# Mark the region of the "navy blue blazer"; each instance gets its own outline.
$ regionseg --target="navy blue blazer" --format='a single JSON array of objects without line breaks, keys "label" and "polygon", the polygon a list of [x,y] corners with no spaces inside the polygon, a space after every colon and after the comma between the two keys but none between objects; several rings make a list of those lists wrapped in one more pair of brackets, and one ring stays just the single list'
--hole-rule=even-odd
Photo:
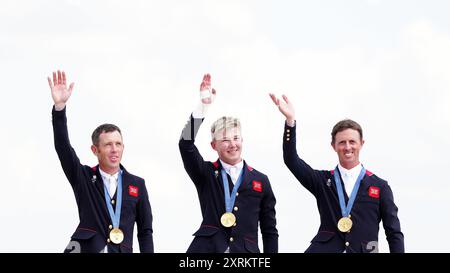
[{"label": "navy blue blazer", "polygon": [[[184,129],[179,143],[179,147],[184,167],[197,189],[203,219],[199,229],[193,234],[195,237],[186,252],[191,253],[195,252],[206,253],[223,253],[229,245],[230,253],[259,253],[258,240],[258,221],[262,234],[264,253],[278,253],[278,232],[276,228],[275,207],[276,200],[267,176],[250,167],[244,160],[243,179],[237,193],[233,211],[236,217],[236,225],[228,228],[221,225],[220,219],[225,210],[224,189],[221,174],[222,167],[220,161],[212,162],[205,162],[194,143],[196,135],[203,119],[195,119],[191,116]],[[234,185],[229,181],[229,188],[231,193]]]},{"label": "navy blue blazer", "polygon": [[[298,156],[296,148],[296,127],[290,127],[285,124],[283,140],[283,151],[284,161],[289,169],[305,188],[315,196],[320,216],[320,225],[317,235],[313,238],[310,246],[305,252],[359,252],[374,252],[378,250],[378,240],[379,224],[382,219],[390,252],[404,252],[404,237],[401,231],[399,220],[397,216],[398,209],[394,202],[392,191],[387,182],[367,170],[362,180],[351,213],[353,226],[349,233],[340,232],[337,227],[337,223],[342,216],[334,177],[334,171],[321,171],[312,169],[309,165]],[[344,190],[346,205],[349,198]]]},{"label": "navy blue blazer", "polygon": [[[122,180],[123,185],[122,204],[120,223],[120,228],[124,233],[124,240],[119,246],[109,241],[109,233],[112,228],[112,224],[105,201],[104,186],[98,166],[94,167],[82,165],[70,143],[67,128],[66,108],[57,112],[53,107],[52,116],[55,148],[62,166],[63,170],[73,189],[77,203],[80,223],[72,236],[69,244],[65,252],[99,253],[108,244],[108,252],[132,252],[134,223],[137,223],[137,234],[141,252],[154,252],[153,242],[152,217],[151,208],[145,184],[144,179],[131,174],[121,165],[123,173]],[[114,210],[117,191],[112,200]]]}]

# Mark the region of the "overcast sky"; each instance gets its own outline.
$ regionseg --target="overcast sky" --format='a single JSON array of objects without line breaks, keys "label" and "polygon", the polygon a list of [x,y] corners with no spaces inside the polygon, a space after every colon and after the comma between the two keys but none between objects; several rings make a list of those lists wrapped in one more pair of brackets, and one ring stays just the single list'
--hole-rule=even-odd
[{"label": "overcast sky", "polygon": [[[155,252],[185,252],[201,222],[201,214],[195,187],[184,170],[178,148],[178,141],[182,128],[198,100],[198,88],[204,73],[211,73],[213,86],[217,91],[217,98],[198,134],[197,145],[205,159],[215,161],[217,156],[209,145],[209,126],[220,115],[233,115],[241,118],[244,138],[243,156],[250,165],[269,176],[276,197],[280,252],[304,252],[319,228],[319,217],[314,197],[300,185],[283,163],[281,146],[284,120],[269,98],[268,92],[287,95],[296,107],[298,127],[298,149],[301,157],[316,169],[334,169],[338,158],[329,144],[332,125],[344,118],[352,118],[362,125],[366,141],[360,157],[366,168],[389,182],[396,200],[407,252],[450,252],[450,238],[444,234],[450,229],[449,209],[450,96],[450,2],[444,1],[349,0],[345,1],[248,1],[238,0],[216,1],[162,1],[2,0],[0,11],[0,104],[2,156],[0,160],[3,175],[0,194],[0,234],[3,234],[0,252],[62,252],[78,224],[77,208],[71,187],[65,177],[54,149],[51,119],[52,100],[46,78],[56,69],[64,69],[75,88],[67,107],[69,133],[72,144],[84,164],[95,166],[98,162],[90,150],[90,135],[97,125],[108,121],[122,128],[125,146],[123,164],[131,172],[145,178],[154,217]],[[380,252],[389,251],[383,229],[380,225]],[[140,250],[135,238],[134,252]]]}]

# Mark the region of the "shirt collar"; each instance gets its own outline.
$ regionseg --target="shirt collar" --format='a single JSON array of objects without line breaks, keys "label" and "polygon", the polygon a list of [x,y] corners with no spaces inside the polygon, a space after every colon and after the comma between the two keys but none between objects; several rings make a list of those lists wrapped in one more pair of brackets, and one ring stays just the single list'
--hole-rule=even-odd
[{"label": "shirt collar", "polygon": [[350,170],[346,169],[339,164],[338,165],[339,170],[342,176],[353,177],[358,176],[361,171],[362,167],[362,165],[360,162],[359,164],[351,169]]},{"label": "shirt collar", "polygon": [[242,170],[244,162],[244,160],[242,160],[238,163],[234,165],[231,165],[226,163],[219,159],[222,165],[222,166],[227,173],[229,173],[229,171],[231,167],[235,167],[237,169],[237,173],[240,173],[241,169]]},{"label": "shirt collar", "polygon": [[118,177],[119,171],[112,175],[109,174],[105,172],[99,167],[99,171],[102,177],[108,180],[109,180],[110,177],[114,177],[117,181]]}]

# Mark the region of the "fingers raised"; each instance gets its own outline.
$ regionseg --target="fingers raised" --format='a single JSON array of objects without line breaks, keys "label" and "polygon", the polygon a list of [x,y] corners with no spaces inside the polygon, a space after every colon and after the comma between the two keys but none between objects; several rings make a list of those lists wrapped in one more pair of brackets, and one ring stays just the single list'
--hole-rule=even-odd
[{"label": "fingers raised", "polygon": [[59,69],[57,72],[57,77],[58,75],[57,80],[57,84],[62,84],[62,79],[61,72]]},{"label": "fingers raised", "polygon": [[274,94],[270,93],[269,94],[269,95],[274,103],[275,105],[279,106],[279,101]]},{"label": "fingers raised", "polygon": [[71,83],[69,87],[69,91],[68,89],[69,93],[73,93],[72,92],[74,86],[74,83]]},{"label": "fingers raised", "polygon": [[211,83],[211,78],[210,74],[205,74],[203,78],[202,82],[200,86],[200,91],[208,89],[210,89]]},{"label": "fingers raised", "polygon": [[47,77],[50,89],[54,88],[53,87],[52,81],[50,77]]}]

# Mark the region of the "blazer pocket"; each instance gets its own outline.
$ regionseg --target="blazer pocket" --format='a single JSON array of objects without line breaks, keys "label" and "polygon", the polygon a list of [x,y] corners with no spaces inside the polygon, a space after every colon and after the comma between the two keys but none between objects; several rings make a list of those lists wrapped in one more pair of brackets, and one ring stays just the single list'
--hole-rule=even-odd
[{"label": "blazer pocket", "polygon": [[243,196],[248,197],[260,199],[263,197],[263,193],[262,192],[252,191],[254,190],[250,190],[243,192],[242,191]]},{"label": "blazer pocket", "polygon": [[208,237],[212,236],[217,233],[217,232],[219,229],[215,227],[202,226],[202,227],[193,234],[193,236],[199,236]]},{"label": "blazer pocket", "polygon": [[245,238],[244,239],[244,245],[246,250],[251,253],[260,253],[260,251],[258,247],[257,243]]},{"label": "blazer pocket", "polygon": [[130,247],[126,246],[122,244],[121,243],[120,248],[121,253],[133,253],[133,249]]},{"label": "blazer pocket", "polygon": [[82,228],[78,228],[74,233],[71,238],[74,239],[83,240],[87,240],[91,238],[96,235],[97,232],[94,230],[86,229]]},{"label": "blazer pocket", "polygon": [[124,200],[121,202],[126,203],[124,202],[129,203],[137,203],[138,199],[137,197],[132,197],[126,196],[126,197],[124,196],[122,200]]},{"label": "blazer pocket", "polygon": [[379,203],[379,199],[368,196],[360,196],[354,201],[356,202],[367,203],[374,204],[378,205]]},{"label": "blazer pocket", "polygon": [[320,242],[327,242],[331,240],[335,235],[335,233],[333,232],[323,231],[319,231],[316,236],[312,239],[311,243]]}]

